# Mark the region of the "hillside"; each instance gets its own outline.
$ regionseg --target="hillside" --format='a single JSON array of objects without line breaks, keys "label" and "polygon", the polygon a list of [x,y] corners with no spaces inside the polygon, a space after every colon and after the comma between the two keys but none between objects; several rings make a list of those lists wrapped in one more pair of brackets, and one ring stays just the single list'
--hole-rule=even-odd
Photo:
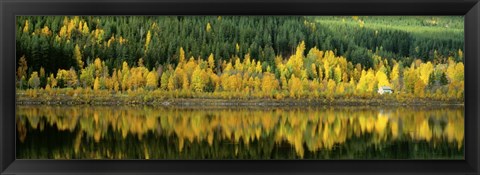
[{"label": "hillside", "polygon": [[[363,17],[355,16],[319,17],[285,16],[171,16],[153,17],[131,16],[86,16],[78,17],[44,16],[26,17],[17,17],[17,88],[31,91],[22,93],[34,98],[47,94],[66,93],[76,97],[80,94],[102,91],[103,96],[108,99],[113,92],[117,95],[141,96],[146,102],[153,97],[188,98],[272,98],[276,99],[291,98],[322,98],[330,100],[342,98],[370,98],[378,96],[376,91],[384,86],[393,88],[398,100],[409,98],[463,101],[464,68],[463,61],[463,17],[455,16],[416,17],[378,16]],[[35,92],[40,87],[41,95]],[[144,95],[155,91],[159,93]]]}]

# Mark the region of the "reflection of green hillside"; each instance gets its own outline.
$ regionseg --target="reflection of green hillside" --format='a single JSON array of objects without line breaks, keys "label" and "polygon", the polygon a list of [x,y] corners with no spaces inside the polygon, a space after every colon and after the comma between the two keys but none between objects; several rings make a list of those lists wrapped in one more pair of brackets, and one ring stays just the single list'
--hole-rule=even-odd
[{"label": "reflection of green hillside", "polygon": [[223,108],[207,110],[168,108],[130,107],[97,107],[83,106],[79,107],[53,106],[17,106],[18,158],[104,158],[123,159],[127,158],[174,159],[229,159],[233,158],[248,159],[264,159],[305,158],[326,159],[330,158],[351,159],[376,158],[462,158],[463,154],[464,126],[463,107],[439,108],[397,108],[385,110],[373,108],[347,108],[255,109],[231,109]]}]

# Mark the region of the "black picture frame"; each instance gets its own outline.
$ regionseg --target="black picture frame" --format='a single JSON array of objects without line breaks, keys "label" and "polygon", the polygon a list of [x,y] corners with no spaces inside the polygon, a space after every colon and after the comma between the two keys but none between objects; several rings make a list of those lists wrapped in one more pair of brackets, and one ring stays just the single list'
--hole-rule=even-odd
[{"label": "black picture frame", "polygon": [[[1,40],[0,51],[0,164],[0,174],[191,174],[216,174],[220,173],[243,174],[277,174],[281,173],[296,174],[370,174],[374,173],[389,174],[480,174],[480,143],[479,97],[480,65],[478,59],[480,59],[480,5],[479,0],[295,0],[206,0],[202,1],[194,0],[88,0],[0,0],[0,36]],[[202,161],[196,160],[189,161],[185,160],[68,160],[15,160],[15,22],[16,15],[465,15],[465,154],[465,160],[394,160],[390,161],[370,160],[289,160],[274,161],[264,160],[249,161],[241,160],[206,160]]]}]

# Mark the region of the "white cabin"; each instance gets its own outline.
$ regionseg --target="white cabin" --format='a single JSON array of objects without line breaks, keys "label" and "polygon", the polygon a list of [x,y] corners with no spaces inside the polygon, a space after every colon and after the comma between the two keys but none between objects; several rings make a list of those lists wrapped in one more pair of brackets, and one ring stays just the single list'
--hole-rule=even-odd
[{"label": "white cabin", "polygon": [[391,87],[387,86],[381,86],[378,90],[377,92],[382,95],[386,93],[391,94],[393,93],[393,91]]}]

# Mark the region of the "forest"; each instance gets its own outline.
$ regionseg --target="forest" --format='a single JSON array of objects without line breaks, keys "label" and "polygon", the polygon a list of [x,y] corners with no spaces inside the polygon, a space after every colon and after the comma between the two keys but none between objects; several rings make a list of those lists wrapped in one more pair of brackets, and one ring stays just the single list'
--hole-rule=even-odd
[{"label": "forest", "polygon": [[[164,16],[160,17],[128,16],[18,16],[17,21],[16,44],[17,74],[17,101],[52,101],[65,98],[88,103],[101,99],[111,99],[129,102],[154,102],[166,99],[190,98],[213,99],[270,99],[274,100],[297,99],[319,99],[330,101],[350,99],[379,99],[399,102],[436,101],[463,103],[464,95],[464,49],[463,16],[384,17],[358,16],[313,17],[293,16]],[[394,93],[381,95],[377,92],[382,87],[391,87]]]}]

